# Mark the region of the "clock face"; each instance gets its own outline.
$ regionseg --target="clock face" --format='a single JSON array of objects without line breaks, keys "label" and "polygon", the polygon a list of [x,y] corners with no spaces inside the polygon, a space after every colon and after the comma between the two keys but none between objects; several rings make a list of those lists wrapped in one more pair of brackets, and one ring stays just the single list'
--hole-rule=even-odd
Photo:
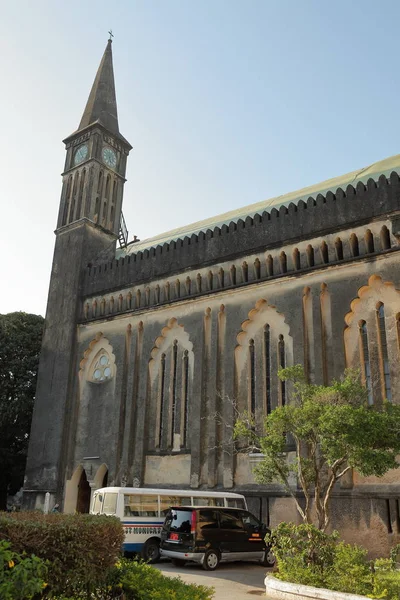
[{"label": "clock face", "polygon": [[113,149],[109,147],[104,147],[102,152],[102,156],[104,163],[108,166],[113,169],[116,167],[117,161],[117,156]]},{"label": "clock face", "polygon": [[76,165],[84,161],[86,158],[88,154],[88,146],[84,144],[79,147],[76,151],[74,157],[74,165]]}]

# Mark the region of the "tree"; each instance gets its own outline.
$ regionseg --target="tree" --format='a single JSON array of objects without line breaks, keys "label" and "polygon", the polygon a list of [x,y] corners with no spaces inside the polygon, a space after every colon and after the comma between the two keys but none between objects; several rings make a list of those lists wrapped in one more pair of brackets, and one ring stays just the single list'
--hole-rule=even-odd
[{"label": "tree", "polygon": [[[368,405],[367,391],[360,382],[358,371],[347,370],[341,381],[335,381],[329,386],[320,386],[307,383],[301,365],[279,370],[279,379],[292,381],[293,394],[289,403],[274,410],[265,418],[263,434],[259,435],[255,432],[254,420],[244,413],[235,424],[234,438],[246,441],[249,449],[260,452],[262,456],[254,470],[256,481],[263,484],[279,482],[292,497],[304,522],[312,524],[312,500],[314,506],[318,528],[325,531],[330,521],[330,500],[335,485],[352,467],[364,476],[382,476],[390,469],[395,469],[400,466],[396,459],[400,452],[400,406],[387,402],[379,406]],[[291,479],[294,474],[297,478],[305,497],[304,508],[300,503]],[[296,452],[293,460],[289,459],[288,442],[294,445]]]},{"label": "tree", "polygon": [[16,493],[23,483],[33,406],[35,394],[40,349],[44,319],[40,316],[21,312],[0,315],[0,510],[6,510],[7,493]]}]

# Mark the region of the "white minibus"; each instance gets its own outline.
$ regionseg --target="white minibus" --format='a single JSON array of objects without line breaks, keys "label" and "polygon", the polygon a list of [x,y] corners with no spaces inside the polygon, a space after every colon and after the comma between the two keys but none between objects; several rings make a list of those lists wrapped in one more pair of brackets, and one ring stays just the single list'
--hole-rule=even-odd
[{"label": "white minibus", "polygon": [[98,514],[113,515],[119,517],[122,522],[125,533],[125,540],[123,548],[125,553],[136,553],[140,552],[144,560],[153,563],[159,560],[160,554],[159,547],[161,530],[164,522],[166,512],[170,506],[221,506],[247,509],[245,497],[239,494],[228,492],[219,492],[192,490],[133,488],[126,487],[107,487],[94,490],[90,514]]}]

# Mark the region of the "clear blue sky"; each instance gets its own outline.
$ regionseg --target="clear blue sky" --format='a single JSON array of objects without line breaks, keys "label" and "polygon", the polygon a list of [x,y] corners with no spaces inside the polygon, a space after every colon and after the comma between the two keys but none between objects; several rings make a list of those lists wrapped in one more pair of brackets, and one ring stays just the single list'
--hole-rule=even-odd
[{"label": "clear blue sky", "polygon": [[400,126],[399,41],[400,3],[390,0],[335,0],[115,0],[79,1],[21,0],[2,3],[0,49],[1,95],[0,193],[2,212],[0,248],[3,259],[2,292],[0,296],[0,314],[17,310],[45,314],[64,157],[62,139],[77,128],[111,27],[115,34],[113,48],[120,130],[135,148],[130,155],[123,208],[131,236],[145,237],[339,175],[400,152]]}]

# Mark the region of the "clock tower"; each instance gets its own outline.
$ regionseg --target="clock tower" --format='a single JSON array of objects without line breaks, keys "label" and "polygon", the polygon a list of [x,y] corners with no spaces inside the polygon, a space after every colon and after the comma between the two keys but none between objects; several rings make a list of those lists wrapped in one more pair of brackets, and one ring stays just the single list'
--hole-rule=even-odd
[{"label": "clock tower", "polygon": [[64,140],[66,147],[66,156],[54,254],[39,369],[24,488],[24,503],[27,508],[43,508],[46,491],[53,496],[52,502],[62,503],[64,483],[68,473],[68,456],[69,440],[74,433],[71,429],[72,416],[76,408],[73,401],[76,396],[76,372],[79,361],[76,336],[81,307],[81,281],[89,263],[97,260],[106,261],[114,259],[120,228],[127,159],[131,146],[119,131],[112,57],[112,42],[110,38],[103,55],[78,129]]},{"label": "clock tower", "polygon": [[127,159],[131,146],[119,131],[112,57],[112,40],[109,39],[93,84],[78,130],[64,140],[67,152],[63,177],[63,186],[57,228],[64,227],[82,218],[86,218],[104,229],[117,235],[119,231]]}]

